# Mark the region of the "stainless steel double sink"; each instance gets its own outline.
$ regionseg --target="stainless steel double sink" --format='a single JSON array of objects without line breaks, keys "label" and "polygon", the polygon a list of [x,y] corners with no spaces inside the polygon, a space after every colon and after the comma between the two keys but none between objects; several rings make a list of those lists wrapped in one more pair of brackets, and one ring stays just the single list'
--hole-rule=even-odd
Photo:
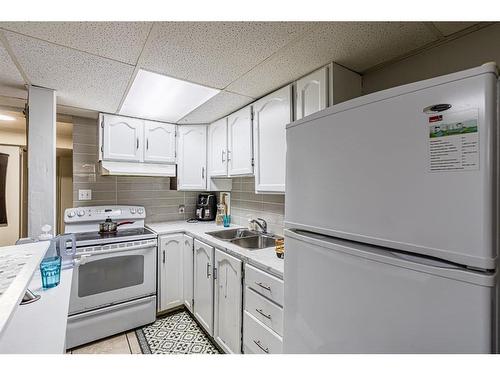
[{"label": "stainless steel double sink", "polygon": [[281,238],[281,237],[268,233],[257,232],[242,228],[231,229],[209,232],[206,233],[218,239],[229,242],[246,249],[253,250],[262,249],[275,246],[276,239]]}]

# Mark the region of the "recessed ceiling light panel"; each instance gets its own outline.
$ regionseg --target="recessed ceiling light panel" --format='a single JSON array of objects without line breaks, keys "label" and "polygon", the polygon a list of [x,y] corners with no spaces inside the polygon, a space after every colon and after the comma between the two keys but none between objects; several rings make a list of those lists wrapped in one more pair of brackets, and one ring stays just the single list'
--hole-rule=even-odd
[{"label": "recessed ceiling light panel", "polygon": [[221,91],[215,89],[143,70],[139,70],[121,107],[120,114],[169,122],[176,122],[215,95]]},{"label": "recessed ceiling light panel", "polygon": [[0,114],[0,121],[14,121],[15,119],[14,117],[6,115]]}]

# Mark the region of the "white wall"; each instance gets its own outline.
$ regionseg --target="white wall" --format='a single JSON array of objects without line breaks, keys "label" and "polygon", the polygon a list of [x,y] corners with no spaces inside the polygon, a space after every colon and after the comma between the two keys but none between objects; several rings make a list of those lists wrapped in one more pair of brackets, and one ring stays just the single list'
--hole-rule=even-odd
[{"label": "white wall", "polygon": [[380,69],[363,75],[363,94],[369,93],[392,87],[458,71],[478,66],[491,61],[500,64],[500,22],[492,25],[423,52],[386,66]]}]

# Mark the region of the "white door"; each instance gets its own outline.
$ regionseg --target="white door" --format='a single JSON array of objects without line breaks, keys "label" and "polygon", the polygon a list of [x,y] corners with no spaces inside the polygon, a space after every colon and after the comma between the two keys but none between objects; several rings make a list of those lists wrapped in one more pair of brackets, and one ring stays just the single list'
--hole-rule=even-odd
[{"label": "white door", "polygon": [[178,127],[178,190],[206,190],[206,145],[207,131],[205,125],[184,125]]},{"label": "white door", "polygon": [[242,262],[236,258],[216,249],[215,252],[215,287],[214,320],[214,340],[228,353],[241,353],[241,327],[242,305]]},{"label": "white door", "polygon": [[145,121],[144,130],[144,138],[145,144],[144,161],[166,163],[175,163],[175,135],[176,125],[150,121]]},{"label": "white door", "polygon": [[286,144],[286,125],[291,122],[291,85],[289,85],[255,102],[253,106],[254,110],[254,143],[255,175],[256,193],[285,193]]},{"label": "white door", "polygon": [[214,298],[213,293],[213,254],[214,248],[202,242],[195,239],[194,244],[194,314],[197,320],[210,335],[213,335],[213,302]]},{"label": "white door", "polygon": [[183,261],[182,257],[183,253],[183,234],[176,234],[160,237],[160,270],[159,277],[160,283],[159,310],[161,311],[170,309],[184,304],[183,291]]},{"label": "white door", "polygon": [[300,79],[296,83],[296,99],[295,103],[296,107],[296,119],[300,119],[311,114],[326,108],[328,105],[328,68],[324,67]]},{"label": "white door", "polygon": [[227,118],[223,118],[209,125],[208,130],[208,166],[209,176],[227,176]]},{"label": "white door", "polygon": [[194,276],[193,271],[194,264],[193,253],[194,252],[193,245],[193,238],[187,235],[183,235],[183,292],[184,304],[189,311],[193,312],[193,280]]},{"label": "white door", "polygon": [[142,161],[143,151],[143,130],[144,124],[143,120],[133,118],[111,115],[103,115],[102,130],[102,151],[104,160],[116,160],[133,161],[138,162]]},{"label": "white door", "polygon": [[252,123],[252,107],[248,106],[228,116],[228,176],[250,175],[253,174]]}]

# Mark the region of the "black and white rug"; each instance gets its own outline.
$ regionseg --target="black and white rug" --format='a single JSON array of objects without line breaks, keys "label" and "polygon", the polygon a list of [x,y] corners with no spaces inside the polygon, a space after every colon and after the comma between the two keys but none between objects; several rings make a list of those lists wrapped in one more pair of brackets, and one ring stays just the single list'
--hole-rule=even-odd
[{"label": "black and white rug", "polygon": [[180,311],[158,319],[153,323],[147,326],[140,328],[135,331],[141,349],[144,354],[220,354],[219,350],[215,347],[207,336],[189,314],[185,311]]}]

